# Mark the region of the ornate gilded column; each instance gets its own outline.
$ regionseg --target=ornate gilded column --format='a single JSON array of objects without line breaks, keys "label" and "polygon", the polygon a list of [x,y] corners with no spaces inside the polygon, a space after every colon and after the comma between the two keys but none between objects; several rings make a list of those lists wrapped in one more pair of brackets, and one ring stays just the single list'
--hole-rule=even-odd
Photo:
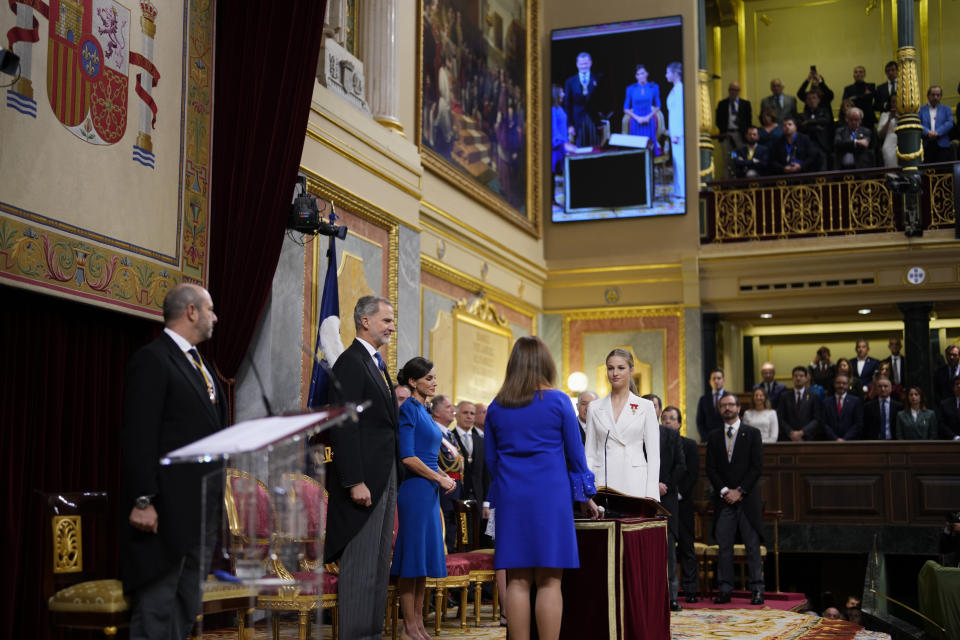
[{"label": "ornate gilded column", "polygon": [[399,133],[403,133],[403,127],[398,118],[398,95],[396,83],[396,63],[398,52],[397,29],[397,0],[379,0],[375,2],[359,2],[360,56],[364,64],[365,81],[367,89],[367,101],[374,119],[381,124]]},{"label": "ornate gilded column", "polygon": [[897,51],[898,72],[897,89],[897,157],[904,174],[904,180],[894,188],[903,197],[904,226],[908,236],[922,236],[922,229],[918,205],[920,199],[921,179],[918,168],[923,159],[922,138],[922,126],[917,113],[923,101],[923,93],[919,80],[919,67],[917,50],[914,45],[913,0],[897,0],[898,26],[898,39],[899,47]]},{"label": "ornate gilded column", "polygon": [[701,190],[706,186],[706,182],[714,178],[713,145],[710,135],[713,125],[713,112],[709,86],[710,75],[707,70],[706,49],[707,45],[706,14],[705,0],[698,0],[698,118],[699,129],[700,185]]}]

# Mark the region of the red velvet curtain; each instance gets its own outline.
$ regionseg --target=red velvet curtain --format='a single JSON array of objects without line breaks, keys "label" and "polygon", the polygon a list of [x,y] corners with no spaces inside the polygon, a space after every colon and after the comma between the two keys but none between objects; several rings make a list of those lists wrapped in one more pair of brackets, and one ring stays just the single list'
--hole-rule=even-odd
[{"label": "red velvet curtain", "polygon": [[[105,490],[115,497],[119,483],[119,427],[124,370],[131,353],[154,338],[162,328],[155,322],[54,297],[0,285],[0,344],[5,364],[0,369],[0,461],[6,480],[0,558],[4,571],[0,598],[0,636],[15,638],[52,638],[40,585],[41,523],[37,491]],[[301,153],[322,36],[325,1],[293,0],[275,3],[223,2],[217,7],[210,266],[210,290],[221,321],[207,350],[227,378],[235,376],[270,290]],[[117,558],[113,555],[107,564],[109,575],[117,575]],[[116,549],[115,539],[106,548]]]},{"label": "red velvet curtain", "polygon": [[211,257],[209,287],[220,321],[206,350],[226,378],[235,378],[268,296],[281,249],[286,222],[303,147],[321,42],[326,0],[286,0],[282,2],[252,2],[221,4],[217,15],[212,188]]}]

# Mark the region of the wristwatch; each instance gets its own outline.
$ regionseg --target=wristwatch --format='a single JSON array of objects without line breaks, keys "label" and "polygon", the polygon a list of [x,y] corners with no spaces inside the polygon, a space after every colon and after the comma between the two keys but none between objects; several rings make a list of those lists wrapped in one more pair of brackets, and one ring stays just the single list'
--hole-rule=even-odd
[{"label": "wristwatch", "polygon": [[135,499],[135,507],[139,509],[145,509],[152,504],[152,496],[143,495]]}]

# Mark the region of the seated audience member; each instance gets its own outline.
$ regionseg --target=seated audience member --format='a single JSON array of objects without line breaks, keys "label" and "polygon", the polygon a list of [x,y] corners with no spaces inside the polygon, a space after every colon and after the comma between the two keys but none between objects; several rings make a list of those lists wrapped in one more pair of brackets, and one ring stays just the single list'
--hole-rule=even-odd
[{"label": "seated audience member", "polygon": [[875,85],[865,81],[866,71],[862,65],[859,65],[854,68],[853,73],[854,83],[845,87],[843,94],[843,99],[849,99],[853,101],[854,106],[861,110],[862,125],[872,129],[876,122],[873,108],[874,104]]},{"label": "seated audience member", "polygon": [[829,394],[833,388],[833,379],[836,374],[836,365],[830,362],[831,354],[829,347],[821,346],[817,351],[815,356],[809,367],[810,377],[810,383],[812,387],[820,387],[821,395]]},{"label": "seated audience member", "polygon": [[849,381],[847,375],[839,372],[834,380],[834,396],[823,399],[823,416],[826,439],[840,442],[858,439],[862,431],[863,421],[863,403],[859,398],[847,392]]},{"label": "seated audience member", "polygon": [[863,423],[863,429],[860,440],[891,440],[895,438],[897,415],[903,410],[903,405],[891,397],[892,384],[888,377],[879,376],[875,382],[874,387],[877,393],[877,397],[866,402],[864,406]]},{"label": "seated audience member", "polygon": [[784,117],[780,124],[783,130],[783,137],[774,144],[771,156],[771,163],[775,172],[780,173],[791,174],[809,171],[811,167],[818,167],[819,155],[810,139],[804,134],[798,133],[795,119],[791,117]]},{"label": "seated audience member", "polygon": [[[804,112],[800,115],[799,126],[799,131],[809,137],[820,153],[822,159],[832,158],[833,148],[834,123],[831,111],[821,104],[819,94],[815,91],[809,91],[806,96]],[[819,170],[825,170],[826,166],[821,166]]]},{"label": "seated audience member", "polygon": [[924,163],[949,162],[953,160],[953,153],[950,145],[949,134],[953,127],[953,121],[950,109],[945,105],[941,104],[942,90],[939,86],[933,85],[927,91],[928,103],[920,108],[919,114],[923,131]]},{"label": "seated audience member", "polygon": [[892,104],[895,103],[895,97],[897,89],[897,84],[898,64],[894,61],[889,61],[885,66],[885,73],[887,80],[876,87],[873,110],[882,113],[889,111]]},{"label": "seated audience member", "polygon": [[898,166],[897,153],[897,136],[896,132],[897,122],[897,113],[895,100],[891,100],[889,109],[883,112],[880,117],[878,124],[877,137],[880,142],[880,158],[884,167],[891,168]]},{"label": "seated audience member", "polygon": [[960,373],[960,346],[955,344],[947,347],[944,352],[945,358],[945,363],[937,368],[934,372],[934,392],[936,403],[953,395],[953,381]]},{"label": "seated audience member", "polygon": [[761,104],[761,112],[768,109],[772,110],[774,116],[777,122],[782,122],[783,118],[788,117],[796,118],[797,114],[797,101],[793,96],[785,95],[783,92],[784,84],[779,78],[775,78],[770,81],[771,95],[762,99]]},{"label": "seated audience member", "polygon": [[753,389],[763,388],[766,393],[769,403],[774,410],[777,406],[780,396],[785,390],[785,386],[775,380],[775,365],[771,362],[766,362],[761,365],[761,381],[753,386]]},{"label": "seated audience member", "polygon": [[846,126],[839,127],[835,133],[833,142],[834,152],[834,168],[838,170],[843,169],[860,169],[872,167],[874,163],[874,153],[872,149],[872,130],[861,125],[865,113],[856,107],[848,110],[845,117]]},{"label": "seated audience member", "polygon": [[764,388],[760,386],[755,388],[752,395],[752,406],[743,413],[743,422],[758,429],[761,434],[761,439],[763,443],[776,442],[779,434],[779,429],[777,413],[771,408],[771,404]]},{"label": "seated audience member", "polygon": [[768,148],[767,149],[772,151],[773,145],[782,137],[783,133],[782,129],[772,109],[768,108],[761,111],[760,118],[760,126],[758,129],[758,143]]},{"label": "seated audience member", "polygon": [[827,85],[822,75],[821,76],[812,66],[810,72],[796,93],[798,100],[805,102],[808,94],[811,92],[817,93],[819,99],[819,103],[828,113],[832,113],[831,103],[834,98],[834,92]]},{"label": "seated audience member", "polygon": [[941,439],[960,440],[960,376],[953,379],[953,396],[946,398],[940,402],[938,409],[937,420]]},{"label": "seated audience member", "polygon": [[777,410],[779,429],[779,440],[797,442],[815,440],[819,437],[822,406],[820,399],[807,388],[809,377],[807,368],[801,365],[794,367],[792,373],[794,388],[785,392],[781,395]]},{"label": "seated audience member", "polygon": [[745,134],[746,144],[732,153],[732,160],[734,167],[734,173],[737,178],[759,177],[767,173],[769,162],[769,150],[766,146],[759,144],[759,135],[757,127],[750,126]]},{"label": "seated audience member", "polygon": [[907,407],[898,414],[895,425],[896,429],[896,439],[901,440],[935,440],[939,436],[935,411],[927,408],[923,391],[918,386],[913,386],[908,389],[907,396]]}]

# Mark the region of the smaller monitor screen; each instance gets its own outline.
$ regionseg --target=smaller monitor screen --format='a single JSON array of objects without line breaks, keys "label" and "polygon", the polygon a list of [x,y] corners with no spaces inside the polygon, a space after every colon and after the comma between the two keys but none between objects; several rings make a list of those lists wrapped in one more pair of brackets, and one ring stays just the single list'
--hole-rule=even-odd
[{"label": "smaller monitor screen", "polygon": [[686,212],[684,162],[682,22],[679,16],[554,30],[551,36],[551,220],[558,222],[682,214]]}]

